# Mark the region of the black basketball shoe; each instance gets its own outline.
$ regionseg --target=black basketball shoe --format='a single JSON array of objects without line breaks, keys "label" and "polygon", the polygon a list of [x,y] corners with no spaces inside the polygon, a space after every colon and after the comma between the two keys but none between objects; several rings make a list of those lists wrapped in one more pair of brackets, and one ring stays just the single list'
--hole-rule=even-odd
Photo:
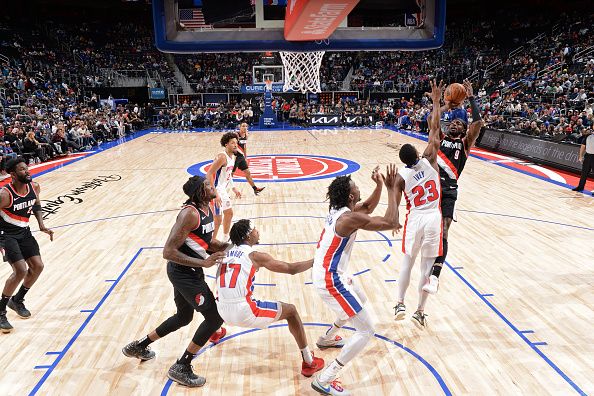
[{"label": "black basketball shoe", "polygon": [[6,316],[7,312],[5,311],[0,311],[0,331],[3,333],[9,333],[13,330],[13,326],[9,323]]},{"label": "black basketball shoe", "polygon": [[128,357],[138,358],[142,361],[146,361],[155,358],[156,355],[154,351],[148,346],[144,348],[139,345],[138,341],[133,341],[126,345],[122,350],[123,354]]},{"label": "black basketball shoe", "polygon": [[206,378],[196,375],[193,371],[191,364],[182,364],[177,362],[171,366],[168,372],[168,377],[172,380],[182,385],[190,387],[199,387],[203,386],[206,382]]},{"label": "black basketball shoe", "polygon": [[31,316],[31,312],[26,308],[24,304],[24,300],[17,301],[12,298],[7,302],[7,307],[15,311],[19,317],[26,319],[30,318]]}]

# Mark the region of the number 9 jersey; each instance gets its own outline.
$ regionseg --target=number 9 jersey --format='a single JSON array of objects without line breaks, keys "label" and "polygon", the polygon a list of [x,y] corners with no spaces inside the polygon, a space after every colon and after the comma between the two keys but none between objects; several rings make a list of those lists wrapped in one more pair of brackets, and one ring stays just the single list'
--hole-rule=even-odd
[{"label": "number 9 jersey", "polygon": [[421,158],[414,166],[401,168],[399,172],[404,181],[403,193],[406,200],[408,210],[403,230],[402,250],[404,254],[409,254],[414,260],[420,250],[423,257],[436,257],[442,255],[442,217],[440,203],[441,190],[439,173],[429,162],[426,158]]}]

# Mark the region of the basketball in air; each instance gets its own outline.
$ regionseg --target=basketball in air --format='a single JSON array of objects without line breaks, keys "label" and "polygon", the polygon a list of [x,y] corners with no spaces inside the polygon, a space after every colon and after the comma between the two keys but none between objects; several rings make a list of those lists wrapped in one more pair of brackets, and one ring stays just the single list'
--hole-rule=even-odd
[{"label": "basketball in air", "polygon": [[466,89],[462,84],[458,83],[452,83],[447,87],[445,91],[444,96],[445,101],[450,102],[452,106],[456,106],[462,103],[466,97]]}]

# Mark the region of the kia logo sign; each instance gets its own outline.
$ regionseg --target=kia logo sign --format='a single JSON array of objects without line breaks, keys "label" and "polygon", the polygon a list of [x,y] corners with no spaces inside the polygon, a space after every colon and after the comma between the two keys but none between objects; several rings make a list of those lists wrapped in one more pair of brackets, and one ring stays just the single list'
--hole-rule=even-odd
[{"label": "kia logo sign", "polygon": [[327,115],[329,116],[321,115],[315,115],[311,116],[310,121],[311,125],[328,125],[326,126],[335,125],[339,125],[340,123],[340,116],[336,115]]}]

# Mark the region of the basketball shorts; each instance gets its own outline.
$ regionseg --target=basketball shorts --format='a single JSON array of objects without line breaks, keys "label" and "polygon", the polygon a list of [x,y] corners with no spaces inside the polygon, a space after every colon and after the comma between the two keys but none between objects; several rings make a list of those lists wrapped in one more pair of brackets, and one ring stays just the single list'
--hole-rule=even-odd
[{"label": "basketball shorts", "polygon": [[228,325],[249,328],[265,328],[279,320],[282,312],[282,307],[280,302],[272,301],[250,300],[249,302],[245,299],[238,299],[236,300],[226,300],[225,302],[217,301],[217,307],[219,314]]},{"label": "basketball shorts", "polygon": [[455,206],[457,198],[458,193],[458,189],[443,189],[442,192],[441,204],[442,216],[445,218],[449,218],[453,219]]},{"label": "basketball shorts", "polygon": [[217,215],[222,215],[224,211],[232,208],[232,202],[226,189],[217,189],[217,194],[218,192],[220,199],[221,197],[221,205],[219,206],[215,204],[214,207],[214,214]]},{"label": "basketball shorts", "polygon": [[235,163],[233,171],[238,168],[242,171],[244,171],[249,168],[246,158],[243,154],[237,153],[236,152],[236,156]]},{"label": "basketball shorts", "polygon": [[190,306],[197,312],[201,312],[213,308],[217,308],[213,294],[205,281],[203,272],[201,268],[194,268],[185,266],[169,261],[167,264],[167,275],[174,288],[174,300],[178,311]]},{"label": "basketball shorts", "polygon": [[404,225],[402,245],[402,253],[410,255],[414,260],[419,252],[421,252],[421,257],[437,257],[442,255],[442,214],[437,210],[425,213],[413,212],[408,214]]},{"label": "basketball shorts", "polygon": [[314,286],[318,294],[337,316],[340,320],[347,320],[355,315],[362,310],[367,299],[362,291],[354,280],[349,277],[332,272],[325,274],[323,280],[314,281]]},{"label": "basketball shorts", "polygon": [[22,233],[13,235],[7,234],[3,234],[4,242],[5,258],[11,264],[21,260],[25,260],[35,256],[39,256],[40,252],[39,245],[29,229],[27,227]]}]

